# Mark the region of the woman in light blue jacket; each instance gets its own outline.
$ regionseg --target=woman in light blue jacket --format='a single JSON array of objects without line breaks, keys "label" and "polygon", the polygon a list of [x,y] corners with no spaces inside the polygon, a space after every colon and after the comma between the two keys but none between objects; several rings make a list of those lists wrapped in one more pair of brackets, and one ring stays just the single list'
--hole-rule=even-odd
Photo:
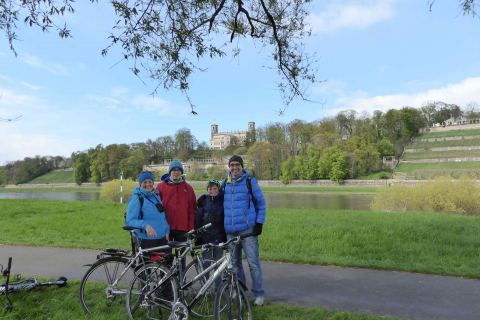
[{"label": "woman in light blue jacket", "polygon": [[141,248],[147,248],[164,245],[168,243],[169,226],[166,220],[165,213],[161,200],[154,187],[154,175],[150,172],[146,171],[141,173],[138,178],[140,187],[136,188],[129,200],[127,209],[126,222],[128,226],[140,228],[134,231],[134,235],[141,240]]}]

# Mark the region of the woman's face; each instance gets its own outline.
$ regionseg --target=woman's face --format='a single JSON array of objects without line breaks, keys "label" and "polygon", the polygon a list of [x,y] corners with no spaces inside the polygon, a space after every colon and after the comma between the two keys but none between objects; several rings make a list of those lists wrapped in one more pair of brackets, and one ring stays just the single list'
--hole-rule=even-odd
[{"label": "woman's face", "polygon": [[207,191],[210,197],[211,196],[217,196],[219,192],[219,188],[215,185],[208,187]]},{"label": "woman's face", "polygon": [[154,190],[153,189],[154,182],[152,180],[148,179],[147,179],[143,181],[140,186],[142,187],[140,188],[150,191]]}]

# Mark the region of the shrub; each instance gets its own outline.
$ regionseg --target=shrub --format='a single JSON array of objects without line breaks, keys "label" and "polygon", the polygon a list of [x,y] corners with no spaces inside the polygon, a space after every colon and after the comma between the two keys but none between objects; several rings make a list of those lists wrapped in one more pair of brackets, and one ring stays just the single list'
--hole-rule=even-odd
[{"label": "shrub", "polygon": [[443,212],[470,215],[480,215],[480,188],[474,180],[465,177],[458,180],[453,180],[449,177],[440,177],[438,179],[414,186],[396,185],[379,191],[375,196],[371,206],[373,210],[384,211],[398,211],[402,212],[407,211]]},{"label": "shrub", "polygon": [[[100,198],[101,200],[109,202],[120,202],[120,179],[115,179],[117,180],[112,180],[104,184],[101,191]],[[138,183],[134,181],[129,179],[125,179],[122,184],[123,186],[123,202],[125,203],[131,195],[135,187],[137,187]]]}]

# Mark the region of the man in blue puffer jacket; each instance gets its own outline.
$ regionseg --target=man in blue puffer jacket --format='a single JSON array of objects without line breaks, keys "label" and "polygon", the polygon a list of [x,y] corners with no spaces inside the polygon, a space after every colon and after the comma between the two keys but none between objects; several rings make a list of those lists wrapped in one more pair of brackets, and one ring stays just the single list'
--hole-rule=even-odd
[{"label": "man in blue puffer jacket", "polygon": [[138,178],[140,187],[134,189],[132,196],[130,197],[127,209],[126,222],[127,226],[135,227],[140,229],[134,231],[135,236],[140,239],[142,248],[149,248],[164,245],[168,243],[169,226],[165,216],[165,210],[159,196],[154,188],[154,177],[152,173],[146,171],[141,173]]},{"label": "man in blue puffer jacket", "polygon": [[233,263],[240,281],[245,283],[245,276],[241,258],[243,249],[247,258],[252,279],[252,291],[255,296],[255,305],[262,305],[264,301],[263,278],[259,255],[258,236],[261,234],[263,225],[265,221],[266,209],[265,199],[256,179],[250,177],[248,173],[243,169],[243,160],[239,155],[234,155],[229,160],[229,174],[224,183],[224,225],[226,234],[228,239],[243,234],[253,234],[253,236],[244,238],[239,244],[230,248]]}]

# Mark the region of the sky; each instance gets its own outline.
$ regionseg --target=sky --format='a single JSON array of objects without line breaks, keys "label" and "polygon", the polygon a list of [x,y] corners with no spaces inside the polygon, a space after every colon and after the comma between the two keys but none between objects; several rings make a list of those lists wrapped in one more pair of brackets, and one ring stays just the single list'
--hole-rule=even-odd
[{"label": "sky", "polygon": [[278,111],[282,108],[282,101],[276,85],[279,79],[270,59],[271,52],[246,40],[239,40],[240,56],[198,62],[207,71],[194,74],[191,78],[189,94],[199,115],[192,115],[184,95],[175,89],[158,91],[155,96],[150,95],[157,84],[147,78],[139,79],[133,75],[117,49],[105,57],[99,53],[107,44],[114,17],[108,3],[92,4],[88,1],[79,1],[75,4],[76,12],[65,17],[73,37],[61,40],[55,32],[45,33],[19,24],[15,46],[18,56],[13,54],[4,35],[0,39],[0,119],[21,117],[13,122],[0,121],[0,165],[26,157],[53,155],[70,156],[72,152],[83,151],[101,144],[144,142],[161,136],[172,135],[181,128],[188,128],[198,140],[209,143],[211,123],[218,123],[220,131],[246,130],[248,121],[255,121],[257,128],[273,122],[287,123],[295,119],[311,121],[333,116],[341,110],[353,109],[360,113],[410,106],[418,108],[428,101],[442,101],[463,106],[480,102],[480,19],[462,15],[457,0],[438,0],[430,12],[427,0],[314,0],[309,9],[308,21],[313,35],[305,40],[306,50],[316,56],[316,76],[319,82],[307,87],[307,96],[311,101],[294,100],[281,116]]}]

